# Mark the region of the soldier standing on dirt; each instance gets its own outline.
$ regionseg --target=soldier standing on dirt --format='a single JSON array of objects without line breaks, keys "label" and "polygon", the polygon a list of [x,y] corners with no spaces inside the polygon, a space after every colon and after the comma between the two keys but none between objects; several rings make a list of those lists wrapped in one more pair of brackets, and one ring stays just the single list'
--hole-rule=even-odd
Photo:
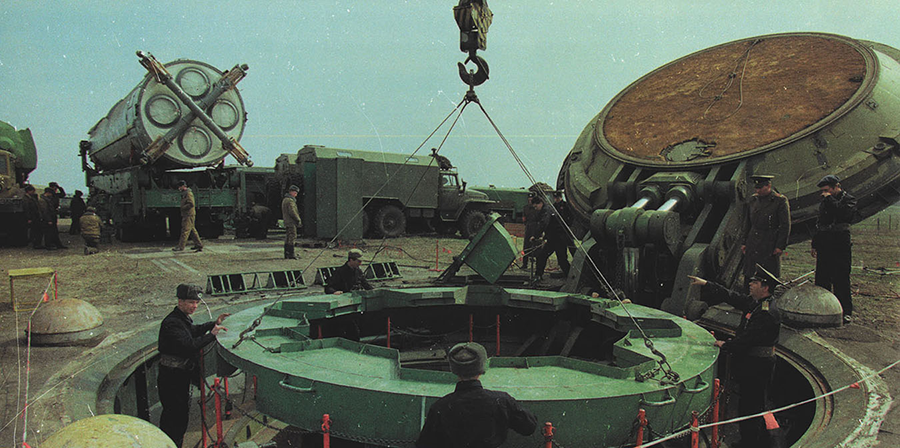
[{"label": "soldier standing on dirt", "polygon": [[185,181],[181,180],[178,185],[178,190],[182,192],[182,197],[180,206],[181,216],[181,232],[177,246],[172,249],[174,251],[183,251],[189,237],[194,244],[191,249],[197,252],[202,251],[203,245],[195,226],[196,216],[196,206],[194,196],[192,192]]},{"label": "soldier standing on dirt", "polygon": [[55,197],[54,188],[48,187],[44,189],[43,197],[39,200],[38,204],[42,221],[44,240],[44,245],[47,250],[65,249],[68,247],[61,243],[57,226],[58,220],[57,208],[54,207],[54,203],[58,204],[58,198]]},{"label": "soldier standing on dirt", "polygon": [[827,175],[816,184],[820,189],[822,198],[815,233],[812,240],[811,254],[816,260],[815,284],[834,293],[842,305],[844,323],[850,323],[853,309],[850,286],[850,272],[852,252],[850,224],[858,220],[857,199],[841,188],[840,179],[834,175]]},{"label": "soldier standing on dirt", "polygon": [[42,217],[42,208],[40,202],[44,200],[37,195],[35,188],[31,185],[26,185],[24,188],[26,194],[24,203],[27,222],[29,229],[29,241],[31,242],[33,249],[44,249],[43,238],[43,222],[45,221]]},{"label": "soldier standing on dirt", "polygon": [[70,235],[77,235],[81,233],[80,220],[81,216],[85,213],[86,205],[83,196],[83,192],[80,190],[76,190],[70,204],[71,225],[69,231]]},{"label": "soldier standing on dirt", "polygon": [[291,185],[282,202],[282,213],[285,230],[284,255],[284,259],[296,259],[294,251],[294,246],[297,235],[297,227],[301,225],[301,219],[299,215],[296,199],[299,193],[299,187],[295,185]]},{"label": "soldier standing on dirt", "polygon": [[747,236],[742,248],[744,255],[744,276],[747,280],[755,273],[757,263],[776,277],[780,277],[780,258],[787,245],[790,232],[791,215],[788,200],[785,196],[773,191],[771,181],[774,177],[770,175],[755,175],[750,177],[754,181],[755,191],[748,204],[744,229]]},{"label": "soldier standing on dirt", "polygon": [[202,296],[200,287],[196,285],[182,284],[176,288],[177,305],[161,323],[158,339],[158,348],[160,355],[159,371],[157,384],[160,402],[163,408],[160,418],[160,429],[180,448],[189,421],[190,389],[191,382],[198,384],[202,379],[198,358],[203,347],[212,342],[220,331],[228,331],[220,325],[231,314],[223,313],[216,320],[195,326],[190,316],[197,308]]}]

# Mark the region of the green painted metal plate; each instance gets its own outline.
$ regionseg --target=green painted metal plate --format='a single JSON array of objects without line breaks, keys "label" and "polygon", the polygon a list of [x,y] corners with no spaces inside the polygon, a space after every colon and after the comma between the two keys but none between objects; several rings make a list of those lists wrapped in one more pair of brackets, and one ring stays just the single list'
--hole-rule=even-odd
[{"label": "green painted metal plate", "polygon": [[[717,352],[712,335],[697,325],[661,311],[632,304],[622,306],[613,301],[563,293],[506,289],[493,286],[469,286],[458,288],[381,289],[348,294],[291,298],[238,313],[228,318],[230,332],[219,334],[218,351],[224,361],[258,378],[257,408],[263,413],[296,426],[312,430],[318,428],[323,414],[331,414],[335,436],[379,445],[408,446],[417,436],[429,406],[454,389],[455,377],[446,370],[443,347],[469,339],[465,331],[445,331],[441,328],[465,328],[470,318],[474,320],[474,339],[496,354],[495,328],[483,324],[500,320],[501,356],[492,356],[482,382],[486,388],[508,392],[536,414],[540,422],[550,421],[558,428],[556,440],[563,446],[616,446],[630,441],[632,424],[640,407],[645,409],[655,431],[670,432],[688,425],[691,411],[705,412],[710,403]],[[652,338],[655,348],[665,354],[678,379],[666,378],[641,338],[634,321]],[[506,446],[533,448],[543,439],[537,433],[527,438],[512,433]],[[525,351],[522,357],[515,354],[524,347],[540,347],[544,342],[529,343],[531,334],[550,335],[541,356]],[[239,334],[262,314],[261,323],[235,348]],[[393,348],[386,348],[387,318],[392,318]],[[589,352],[604,351],[603,359],[592,359]],[[545,329],[568,327],[582,330],[558,331]],[[317,340],[321,328],[325,337]]]}]

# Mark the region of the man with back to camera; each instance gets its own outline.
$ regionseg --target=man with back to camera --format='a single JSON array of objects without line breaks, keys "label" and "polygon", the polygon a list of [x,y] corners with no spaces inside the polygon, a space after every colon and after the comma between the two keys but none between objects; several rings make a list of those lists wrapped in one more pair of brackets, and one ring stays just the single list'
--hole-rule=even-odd
[{"label": "man with back to camera", "polygon": [[297,235],[297,227],[301,225],[301,219],[299,215],[296,199],[299,193],[299,188],[295,185],[291,185],[287,193],[282,201],[282,216],[285,229],[284,256],[285,259],[296,259],[294,250],[294,246]]},{"label": "man with back to camera", "polygon": [[71,223],[69,231],[70,235],[77,235],[81,234],[80,219],[86,210],[86,205],[83,196],[83,192],[80,190],[76,190],[71,200],[70,207]]},{"label": "man with back to camera", "polygon": [[84,214],[79,219],[79,224],[80,232],[85,244],[84,251],[84,255],[90,255],[99,252],[99,245],[101,234],[102,224],[100,219],[96,214],[96,209],[92,206],[88,206]]},{"label": "man with back to camera", "polygon": [[787,245],[791,226],[790,206],[787,197],[773,190],[772,183],[773,175],[755,175],[750,177],[754,182],[755,190],[746,207],[746,219],[744,225],[746,239],[741,247],[744,254],[744,278],[749,279],[755,273],[757,263],[776,277],[780,277],[781,256]]},{"label": "man with back to camera", "polygon": [[448,354],[450,369],[458,378],[454,392],[443,397],[433,404],[428,411],[424,425],[415,444],[416,448],[492,448],[501,446],[507,439],[508,430],[511,429],[525,437],[535,432],[537,420],[534,414],[522,407],[515,399],[505,392],[484,389],[479,378],[485,371],[487,357],[485,348],[477,343],[460,343],[451,348]]},{"label": "man with back to camera", "polygon": [[180,206],[181,216],[181,232],[178,243],[172,250],[175,251],[183,251],[188,240],[190,238],[193,243],[192,250],[199,252],[203,250],[203,245],[195,225],[196,221],[196,204],[194,196],[186,181],[182,180],[178,184],[178,190],[181,191],[182,197]]},{"label": "man with back to camera", "polygon": [[[777,311],[771,305],[777,280],[761,268],[749,281],[749,295],[730,290],[719,284],[694,276],[688,276],[691,280],[691,285],[701,285],[701,299],[713,305],[725,301],[742,312],[741,320],[733,338],[727,341],[716,341],[715,345],[733,356],[732,371],[740,388],[739,414],[743,416],[756,414],[766,410],[769,390],[775,369],[775,348],[780,334],[781,320]],[[755,447],[764,446],[767,439],[762,417],[739,422],[741,440],[740,447]]]},{"label": "man with back to camera", "polygon": [[362,251],[358,249],[352,249],[348,251],[348,260],[340,267],[333,272],[326,282],[325,289],[325,293],[337,295],[350,291],[363,289],[368,290],[374,289],[366,279],[364,274],[360,268],[362,261]]},{"label": "man with back to camera", "polygon": [[811,245],[811,255],[816,258],[815,285],[833,292],[842,306],[844,323],[850,323],[853,309],[850,286],[850,271],[852,255],[852,244],[850,230],[850,225],[858,219],[857,199],[841,188],[840,179],[834,175],[826,175],[817,183],[822,197],[815,231]]},{"label": "man with back to camera", "polygon": [[212,342],[220,331],[228,331],[220,325],[230,314],[226,313],[220,314],[216,320],[199,325],[194,325],[190,316],[197,309],[202,297],[201,289],[198,285],[181,284],[176,288],[177,306],[164,319],[161,323],[158,340],[158,347],[160,354],[159,373],[157,383],[160,401],[163,408],[159,426],[175,443],[176,447],[181,447],[188,422],[191,390],[190,386],[192,382],[199,384],[200,376],[199,354],[203,347]]}]

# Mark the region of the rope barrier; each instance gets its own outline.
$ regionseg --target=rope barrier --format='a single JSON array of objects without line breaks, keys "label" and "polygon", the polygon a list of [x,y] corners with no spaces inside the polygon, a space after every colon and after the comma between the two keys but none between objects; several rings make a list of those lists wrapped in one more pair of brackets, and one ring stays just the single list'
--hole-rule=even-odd
[{"label": "rope barrier", "polygon": [[[56,284],[56,274],[54,273],[53,278],[48,283],[41,295],[41,299],[37,301],[29,316],[28,323],[26,329],[27,334],[26,351],[25,376],[25,387],[24,404],[21,412],[23,420],[22,441],[22,445],[27,447],[27,429],[30,386],[30,362],[31,348],[32,326],[32,320],[36,312],[42,304],[48,301],[48,292],[51,286]],[[14,311],[16,318],[16,330],[17,352],[17,358],[19,349],[18,342],[18,314]],[[21,394],[21,387],[19,385],[17,397]],[[18,380],[21,382],[21,373]],[[19,357],[19,367],[21,362]],[[15,438],[15,430],[13,436]],[[59,296],[55,295],[56,299]]]},{"label": "rope barrier", "polygon": [[[775,414],[801,406],[838,393],[848,389],[860,389],[859,383],[867,381],[900,364],[899,359],[880,370],[869,375],[863,377],[855,382],[811,398],[777,408],[750,415],[736,417],[732,419],[715,422],[699,425],[698,430],[729,424],[737,423],[743,421],[761,417],[765,418],[766,414]],[[642,448],[648,448],[669,440],[682,437],[689,433],[693,430],[689,428],[656,440],[643,446]]]}]

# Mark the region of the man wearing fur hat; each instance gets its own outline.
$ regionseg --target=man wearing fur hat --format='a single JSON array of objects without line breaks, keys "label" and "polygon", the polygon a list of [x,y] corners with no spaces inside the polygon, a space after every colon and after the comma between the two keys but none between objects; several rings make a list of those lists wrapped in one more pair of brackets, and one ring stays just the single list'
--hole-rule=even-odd
[{"label": "man wearing fur hat", "polygon": [[192,382],[199,384],[200,376],[199,355],[204,346],[215,340],[217,334],[221,331],[228,331],[220,325],[230,314],[222,313],[216,320],[195,326],[190,316],[196,311],[202,296],[200,285],[181,284],[176,288],[177,305],[161,323],[158,340],[158,349],[160,356],[158,379],[157,383],[162,411],[159,428],[172,439],[176,447],[180,447],[188,424],[190,400],[190,386]]},{"label": "man wearing fur hat", "polygon": [[358,249],[350,249],[348,252],[348,259],[346,263],[335,270],[327,280],[325,286],[325,293],[338,295],[347,292],[357,290],[369,290],[374,289],[368,282],[363,272],[360,268],[362,261],[362,251]]},{"label": "man wearing fur hat", "polygon": [[537,420],[534,414],[523,408],[515,399],[505,392],[487,390],[483,388],[479,378],[485,371],[487,356],[484,347],[477,343],[461,343],[454,346],[448,353],[449,368],[458,378],[455,391],[439,399],[429,410],[423,427],[415,446],[419,448],[499,447],[506,441],[508,429],[525,436],[531,435],[535,431]]}]

